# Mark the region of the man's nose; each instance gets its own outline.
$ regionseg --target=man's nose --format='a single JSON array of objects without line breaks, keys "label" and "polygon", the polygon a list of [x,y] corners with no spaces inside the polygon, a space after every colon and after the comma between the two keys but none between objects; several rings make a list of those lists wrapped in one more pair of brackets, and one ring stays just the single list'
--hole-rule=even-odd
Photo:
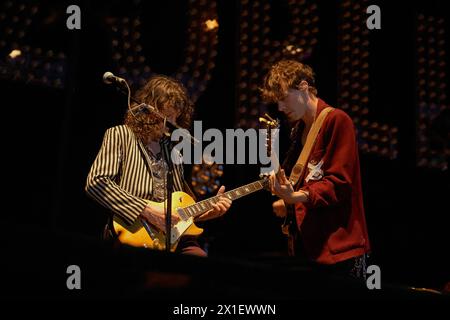
[{"label": "man's nose", "polygon": [[280,111],[284,111],[285,106],[282,102],[278,102],[278,110]]}]

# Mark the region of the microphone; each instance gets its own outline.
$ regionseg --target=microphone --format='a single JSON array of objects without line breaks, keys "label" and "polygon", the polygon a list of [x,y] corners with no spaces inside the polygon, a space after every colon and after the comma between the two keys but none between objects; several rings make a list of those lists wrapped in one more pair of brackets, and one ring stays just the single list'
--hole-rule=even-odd
[{"label": "microphone", "polygon": [[109,72],[105,72],[103,76],[103,82],[107,84],[126,84],[126,80],[122,78],[116,76],[111,72],[107,71]]}]

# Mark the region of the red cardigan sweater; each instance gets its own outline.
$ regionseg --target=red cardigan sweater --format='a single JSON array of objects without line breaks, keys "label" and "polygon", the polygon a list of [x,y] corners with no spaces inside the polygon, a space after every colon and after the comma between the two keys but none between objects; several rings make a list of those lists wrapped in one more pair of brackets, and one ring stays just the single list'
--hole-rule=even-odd
[{"label": "red cardigan sweater", "polygon": [[[299,203],[295,204],[297,225],[299,229],[304,251],[308,257],[318,263],[327,264],[332,264],[370,252],[370,247],[364,212],[362,194],[358,150],[354,126],[350,117],[343,110],[336,109],[329,113],[322,126],[310,155],[303,179],[297,188],[309,192],[309,199],[307,203]],[[328,105],[319,98],[316,117]],[[298,137],[303,133],[300,130]]]}]

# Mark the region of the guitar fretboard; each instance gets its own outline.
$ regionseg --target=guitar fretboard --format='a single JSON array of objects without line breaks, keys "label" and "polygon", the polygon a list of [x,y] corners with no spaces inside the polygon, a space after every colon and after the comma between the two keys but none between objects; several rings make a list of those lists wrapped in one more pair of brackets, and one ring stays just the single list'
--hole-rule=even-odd
[{"label": "guitar fretboard", "polygon": [[[204,213],[213,208],[212,205],[219,201],[220,197],[226,197],[232,200],[237,199],[262,189],[266,186],[266,179],[262,179],[249,184],[248,184],[224,193],[225,194],[215,196],[205,200],[200,201],[196,203],[181,209],[180,216],[185,220],[191,217],[196,217]],[[184,213],[185,217],[182,216]]]}]

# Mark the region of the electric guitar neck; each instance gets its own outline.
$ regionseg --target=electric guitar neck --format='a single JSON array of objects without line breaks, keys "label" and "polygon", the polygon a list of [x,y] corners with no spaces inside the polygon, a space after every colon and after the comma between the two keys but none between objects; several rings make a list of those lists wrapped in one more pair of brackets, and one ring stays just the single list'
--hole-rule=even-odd
[{"label": "electric guitar neck", "polygon": [[[172,193],[172,212],[178,215],[180,219],[171,229],[170,250],[174,252],[182,236],[199,236],[204,230],[198,227],[194,224],[194,219],[212,209],[212,205],[219,201],[219,197],[223,196],[227,197],[231,200],[235,200],[268,187],[267,177],[221,194],[202,201],[197,202],[188,194],[180,191]],[[120,242],[126,244],[137,247],[142,247],[159,250],[165,250],[166,246],[166,240],[165,233],[154,226],[142,221],[138,219],[131,225],[126,225],[116,214],[114,217],[113,226]],[[164,208],[167,202],[151,202],[156,206]]]}]

